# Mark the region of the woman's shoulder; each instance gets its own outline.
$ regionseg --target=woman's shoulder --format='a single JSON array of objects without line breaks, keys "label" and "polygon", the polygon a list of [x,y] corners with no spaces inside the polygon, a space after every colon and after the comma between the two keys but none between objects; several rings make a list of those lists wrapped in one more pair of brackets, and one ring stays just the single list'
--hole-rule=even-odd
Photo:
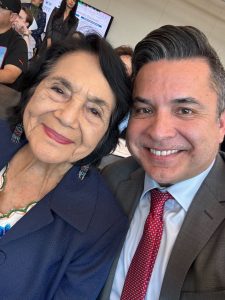
[{"label": "woman's shoulder", "polygon": [[6,120],[0,119],[0,134],[1,138],[3,136],[9,136],[11,133],[10,127],[8,122]]},{"label": "woman's shoulder", "polygon": [[53,15],[60,9],[58,7],[54,7],[54,8],[51,13]]}]

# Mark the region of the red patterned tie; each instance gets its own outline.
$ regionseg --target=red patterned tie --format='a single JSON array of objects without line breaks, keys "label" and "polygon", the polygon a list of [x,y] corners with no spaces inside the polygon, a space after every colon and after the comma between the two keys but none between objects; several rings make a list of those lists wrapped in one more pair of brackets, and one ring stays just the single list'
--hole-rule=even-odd
[{"label": "red patterned tie", "polygon": [[163,193],[156,189],[152,189],[151,192],[151,206],[150,211],[145,223],[143,234],[136,251],[134,255],[127,274],[126,277],[121,297],[120,300],[140,300],[144,299],[147,291],[148,286],[152,272],[159,248],[161,240],[163,229],[163,215],[164,205],[167,200],[174,198],[167,192]]}]

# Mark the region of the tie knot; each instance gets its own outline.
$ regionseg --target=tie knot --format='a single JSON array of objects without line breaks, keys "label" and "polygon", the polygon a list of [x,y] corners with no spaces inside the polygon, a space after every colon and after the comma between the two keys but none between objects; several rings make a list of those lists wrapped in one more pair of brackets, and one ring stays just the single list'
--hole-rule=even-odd
[{"label": "tie knot", "polygon": [[169,199],[173,199],[172,195],[168,192],[162,192],[157,189],[153,189],[152,191],[151,189],[151,212],[159,214],[161,214],[163,210],[165,202]]}]

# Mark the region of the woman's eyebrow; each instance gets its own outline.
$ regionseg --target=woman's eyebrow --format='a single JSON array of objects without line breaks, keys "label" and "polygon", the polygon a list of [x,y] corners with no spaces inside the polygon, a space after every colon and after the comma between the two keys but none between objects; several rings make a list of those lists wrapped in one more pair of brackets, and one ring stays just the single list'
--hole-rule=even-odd
[{"label": "woman's eyebrow", "polygon": [[63,85],[70,90],[73,91],[74,88],[73,87],[71,83],[63,77],[59,76],[56,76],[49,78],[49,81],[57,81]]},{"label": "woman's eyebrow", "polygon": [[98,97],[92,96],[88,96],[87,100],[92,103],[96,104],[101,107],[104,107],[108,110],[110,110],[110,106],[109,105],[105,100]]},{"label": "woman's eyebrow", "polygon": [[[93,96],[89,95],[88,97],[87,95],[87,100],[92,103],[96,104],[101,107],[105,107],[108,110],[110,110],[110,107],[106,100],[100,98],[96,96]],[[72,92],[76,92],[75,88],[74,90],[74,85],[71,84],[68,80],[63,77],[59,76],[54,76],[48,79],[51,81],[57,81],[61,83],[63,85],[68,89],[72,91]]]}]

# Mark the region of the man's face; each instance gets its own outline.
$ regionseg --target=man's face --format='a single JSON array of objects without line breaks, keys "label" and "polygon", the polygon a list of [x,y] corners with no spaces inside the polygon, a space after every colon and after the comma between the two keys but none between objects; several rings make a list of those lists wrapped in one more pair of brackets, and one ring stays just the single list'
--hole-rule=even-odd
[{"label": "man's face", "polygon": [[0,27],[6,27],[10,25],[11,15],[12,14],[10,10],[4,9],[5,8],[0,7]]},{"label": "man's face", "polygon": [[162,185],[170,185],[187,179],[195,176],[207,169],[214,159],[217,153],[219,146],[223,139],[225,131],[225,112],[218,118],[217,109],[217,94],[213,88],[210,78],[210,70],[206,61],[199,58],[194,59],[172,60],[162,60],[145,64],[138,73],[135,80],[133,93],[134,105],[128,128],[128,145],[130,150],[133,155],[141,164],[147,173],[156,181]]},{"label": "man's face", "polygon": [[15,30],[20,33],[23,34],[27,29],[29,25],[26,21],[27,16],[24,10],[21,10],[19,14],[13,19],[12,24]]}]

